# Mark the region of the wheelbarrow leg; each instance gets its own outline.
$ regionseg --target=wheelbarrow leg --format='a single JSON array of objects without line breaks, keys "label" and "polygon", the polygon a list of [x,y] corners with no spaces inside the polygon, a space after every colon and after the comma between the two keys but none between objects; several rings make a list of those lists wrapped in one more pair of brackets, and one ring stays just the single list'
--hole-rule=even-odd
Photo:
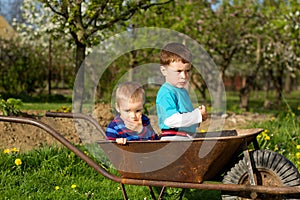
[{"label": "wheelbarrow leg", "polygon": [[156,199],[155,195],[151,186],[148,186],[150,194],[153,200],[157,200]]},{"label": "wheelbarrow leg", "polygon": [[125,187],[123,183],[120,183],[121,186],[124,199],[124,200],[128,200],[128,198]]},{"label": "wheelbarrow leg", "polygon": [[[256,185],[255,178],[254,180],[254,175],[252,163],[249,152],[247,143],[245,140],[244,143],[243,151],[246,161],[247,168],[249,181],[250,181],[250,185]],[[250,195],[252,199],[256,199],[257,195],[258,194],[254,192],[253,191]]]},{"label": "wheelbarrow leg", "polygon": [[253,145],[255,150],[260,150],[259,144],[256,138],[254,141],[253,139]]},{"label": "wheelbarrow leg", "polygon": [[167,187],[163,186],[161,190],[159,195],[158,200],[161,200],[165,189]]},{"label": "wheelbarrow leg", "polygon": [[185,188],[182,188],[182,190],[179,195],[179,200],[182,200],[182,198],[185,192]]}]

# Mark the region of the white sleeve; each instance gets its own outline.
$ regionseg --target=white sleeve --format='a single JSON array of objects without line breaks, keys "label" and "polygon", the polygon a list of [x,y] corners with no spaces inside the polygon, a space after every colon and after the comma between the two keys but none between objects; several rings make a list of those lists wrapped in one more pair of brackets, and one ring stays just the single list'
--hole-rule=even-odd
[{"label": "white sleeve", "polygon": [[202,122],[202,116],[201,111],[197,108],[192,111],[192,112],[185,113],[179,114],[181,113],[176,113],[166,119],[165,119],[164,123],[165,125],[170,127],[171,128],[186,127]]}]

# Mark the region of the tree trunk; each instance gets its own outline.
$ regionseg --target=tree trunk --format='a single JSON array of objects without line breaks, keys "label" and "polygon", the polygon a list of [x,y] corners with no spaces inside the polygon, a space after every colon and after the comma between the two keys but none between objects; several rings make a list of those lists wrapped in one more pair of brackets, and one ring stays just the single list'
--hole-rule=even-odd
[{"label": "tree trunk", "polygon": [[223,103],[223,99],[224,91],[225,91],[223,82],[222,82],[224,77],[224,73],[225,72],[221,71],[219,73],[219,77],[218,81],[219,80],[216,84],[217,84],[216,87],[216,94],[215,94],[212,96],[216,98],[212,100],[214,101],[215,102],[214,104],[218,112],[223,112],[224,110]]},{"label": "tree trunk", "polygon": [[283,76],[282,78],[284,70],[283,64],[282,63],[279,69],[279,71],[275,79],[274,80],[275,82],[274,83],[276,91],[276,102],[275,100],[276,106],[280,106],[280,105],[282,101],[283,84]]},{"label": "tree trunk", "polygon": [[195,87],[200,93],[202,97],[204,102],[206,103],[207,101],[206,92],[207,86],[206,88],[205,84],[203,84],[201,80],[200,75],[196,74],[192,74],[191,82],[193,87]]},{"label": "tree trunk", "polygon": [[51,88],[52,72],[52,41],[50,37],[49,39],[49,45],[48,60],[48,94],[50,97],[51,93]]},{"label": "tree trunk", "polygon": [[272,70],[268,70],[268,75],[267,73],[266,78],[267,82],[266,80],[265,92],[266,90],[264,104],[264,108],[268,108],[267,109],[271,108],[272,101],[271,103],[269,96],[269,91],[271,87],[270,82],[271,84],[272,79],[271,79],[273,71],[272,73]]},{"label": "tree trunk", "polygon": [[285,77],[284,87],[284,91],[287,93],[290,93],[292,89],[292,79],[291,74],[289,70],[288,69]]},{"label": "tree trunk", "polygon": [[253,75],[249,75],[245,77],[245,83],[241,89],[239,94],[240,102],[239,107],[243,109],[249,110],[249,96],[253,88],[254,81],[254,77]]},{"label": "tree trunk", "polygon": [[85,55],[86,45],[83,44],[79,42],[77,42],[76,45],[76,68],[76,79],[74,84],[73,93],[73,111],[81,113],[82,111],[82,107],[84,94],[85,90],[84,87],[84,83],[85,67],[83,62],[85,58]]}]

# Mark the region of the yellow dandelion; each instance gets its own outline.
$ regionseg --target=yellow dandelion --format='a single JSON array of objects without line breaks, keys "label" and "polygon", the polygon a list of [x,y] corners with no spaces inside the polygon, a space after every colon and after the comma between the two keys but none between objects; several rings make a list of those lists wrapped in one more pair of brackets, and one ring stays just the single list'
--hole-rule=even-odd
[{"label": "yellow dandelion", "polygon": [[71,187],[73,189],[75,189],[77,187],[76,184],[72,184]]},{"label": "yellow dandelion", "polygon": [[274,151],[280,150],[279,149],[277,143],[274,147]]},{"label": "yellow dandelion", "polygon": [[22,163],[21,159],[17,158],[16,160],[15,158],[15,164],[18,166],[22,164]]},{"label": "yellow dandelion", "polygon": [[59,186],[55,186],[55,190],[59,190],[61,188]]},{"label": "yellow dandelion", "polygon": [[263,131],[266,133],[270,132],[266,129],[266,130]]},{"label": "yellow dandelion", "polygon": [[276,118],[273,116],[272,118],[271,116],[271,121],[275,121]]},{"label": "yellow dandelion", "polygon": [[5,154],[9,154],[10,153],[10,149],[4,149],[3,153]]},{"label": "yellow dandelion", "polygon": [[262,136],[261,135],[257,135],[257,139],[261,138]]},{"label": "yellow dandelion", "polygon": [[295,148],[300,149],[300,145],[296,145],[298,146]]},{"label": "yellow dandelion", "polygon": [[18,152],[20,151],[16,148],[12,148],[11,151],[14,152]]},{"label": "yellow dandelion", "polygon": [[297,152],[296,155],[297,159],[300,159],[300,152]]},{"label": "yellow dandelion", "polygon": [[266,140],[270,140],[270,136],[267,135],[263,138]]}]

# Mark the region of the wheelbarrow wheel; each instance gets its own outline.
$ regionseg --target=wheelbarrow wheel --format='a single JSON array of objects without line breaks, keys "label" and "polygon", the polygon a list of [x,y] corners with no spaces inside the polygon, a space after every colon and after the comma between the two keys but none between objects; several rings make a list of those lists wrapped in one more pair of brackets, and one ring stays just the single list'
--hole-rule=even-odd
[{"label": "wheelbarrow wheel", "polygon": [[[300,186],[300,177],[299,173],[297,169],[288,159],[281,155],[277,153],[267,150],[257,150],[250,153],[250,157],[252,164],[254,174],[254,178],[257,185],[272,186]],[[245,157],[237,163],[224,177],[222,182],[225,184],[237,184],[250,185]],[[229,192],[221,196],[223,200],[228,200],[243,199],[234,193],[229,193]],[[287,197],[276,197],[273,195],[264,195],[262,199],[290,199]],[[243,194],[240,196],[244,196]],[[245,199],[249,198],[244,198]]]}]

